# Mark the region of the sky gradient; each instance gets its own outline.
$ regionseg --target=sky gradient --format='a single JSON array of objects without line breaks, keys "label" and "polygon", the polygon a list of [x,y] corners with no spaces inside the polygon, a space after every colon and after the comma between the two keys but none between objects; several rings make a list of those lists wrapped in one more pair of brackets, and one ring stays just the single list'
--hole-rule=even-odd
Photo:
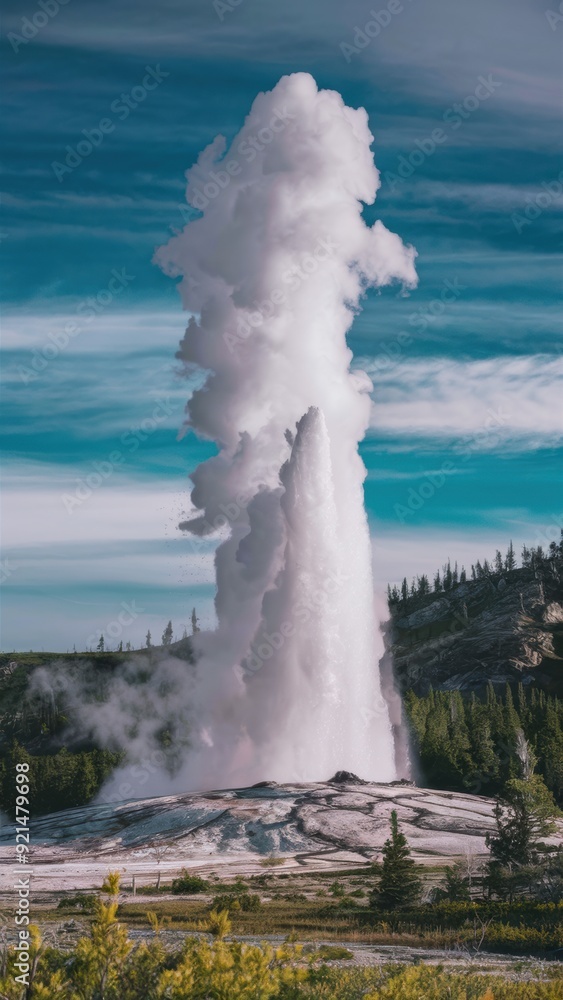
[{"label": "sky gradient", "polygon": [[215,135],[235,136],[258,91],[271,89],[286,72],[311,71],[320,87],[338,90],[348,105],[368,110],[381,188],[365,219],[378,219],[418,251],[419,287],[405,297],[396,286],[369,294],[348,338],[358,366],[368,371],[374,383],[372,424],[361,450],[367,469],[366,500],[373,537],[378,600],[387,581],[434,570],[449,556],[467,565],[509,543],[547,544],[563,525],[561,485],[561,384],[563,372],[560,301],[562,269],[561,48],[563,24],[548,18],[544,0],[501,0],[460,5],[441,0],[409,0],[387,4],[240,0],[238,5],[207,2],[70,2],[42,18],[38,4],[8,2],[1,41],[5,81],[1,243],[4,283],[2,327],[2,649],[82,649],[128,605],[135,617],[115,640],[139,644],[149,627],[157,639],[169,617],[180,634],[195,604],[204,624],[213,624],[213,541],[192,552],[177,526],[188,506],[190,470],[215,449],[189,434],[178,439],[189,385],[178,376],[174,356],[186,322],[174,282],[152,263],[153,252],[188,221],[184,173]]}]

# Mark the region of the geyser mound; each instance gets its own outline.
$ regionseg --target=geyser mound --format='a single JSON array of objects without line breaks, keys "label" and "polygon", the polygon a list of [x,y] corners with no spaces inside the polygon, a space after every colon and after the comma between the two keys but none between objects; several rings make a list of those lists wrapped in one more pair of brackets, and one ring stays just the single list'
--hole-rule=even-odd
[{"label": "geyser mound", "polygon": [[346,336],[365,288],[398,280],[409,287],[415,283],[414,252],[379,222],[368,228],[362,218],[362,202],[373,203],[379,183],[365,110],[347,108],[338,93],[318,90],[311,75],[299,74],[282,78],[272,92],[258,95],[245,124],[227,151],[223,137],[215,139],[188,173],[187,201],[204,212],[156,254],[158,262],[172,275],[181,275],[181,301],[191,315],[178,355],[188,371],[205,371],[205,383],[189,398],[186,424],[201,436],[218,442],[218,453],[193,472],[192,515],[184,526],[194,534],[229,528],[216,553],[218,629],[200,636],[193,751],[183,773],[183,783],[198,787],[248,784],[263,779],[311,781],[344,768],[384,782],[395,777],[392,733],[377,674],[382,645],[374,613],[369,534],[363,499],[364,467],[357,450],[369,422],[371,382],[363,372],[351,371]]}]

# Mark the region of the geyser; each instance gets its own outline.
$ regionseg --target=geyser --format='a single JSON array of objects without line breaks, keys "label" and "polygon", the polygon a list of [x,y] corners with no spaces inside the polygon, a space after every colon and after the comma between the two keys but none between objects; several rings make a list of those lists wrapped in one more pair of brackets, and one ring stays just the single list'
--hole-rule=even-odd
[{"label": "geyser", "polygon": [[197,536],[217,527],[224,535],[216,551],[218,629],[200,636],[191,752],[182,778],[193,787],[239,785],[267,778],[288,781],[325,779],[341,768],[384,782],[395,777],[392,733],[377,671],[382,648],[374,611],[370,542],[363,498],[364,467],[357,450],[369,422],[371,382],[363,372],[351,371],[346,336],[365,288],[398,280],[406,287],[415,285],[414,252],[378,221],[369,228],[362,219],[363,203],[373,203],[379,183],[365,110],[346,107],[338,93],[318,90],[310,74],[297,74],[282,78],[272,92],[258,95],[243,128],[229,146],[218,136],[187,174],[187,201],[203,213],[156,253],[158,262],[171,275],[180,276],[182,303],[191,314],[178,356],[188,369],[205,372],[205,382],[189,399],[186,424],[198,434],[217,443],[218,453],[193,472],[193,514],[182,527]]}]

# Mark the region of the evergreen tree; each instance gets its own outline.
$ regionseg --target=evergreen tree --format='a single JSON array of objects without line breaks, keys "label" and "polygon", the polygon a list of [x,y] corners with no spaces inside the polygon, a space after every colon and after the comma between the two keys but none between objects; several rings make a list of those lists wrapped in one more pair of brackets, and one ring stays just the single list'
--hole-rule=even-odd
[{"label": "evergreen tree", "polygon": [[531,553],[530,549],[528,549],[526,545],[523,545],[521,558],[522,562],[522,568],[530,568],[531,564]]},{"label": "evergreen tree", "polygon": [[[192,611],[191,621],[192,629],[192,634],[197,634],[200,630],[199,622],[196,613],[196,608],[194,607]],[[406,584],[406,579],[405,582]]]},{"label": "evergreen tree", "polygon": [[104,652],[105,647],[103,634],[101,634],[96,649],[99,652]]},{"label": "evergreen tree", "polygon": [[162,645],[167,646],[171,645],[173,638],[173,629],[171,620],[169,620],[163,632],[162,637]]},{"label": "evergreen tree", "polygon": [[544,721],[538,734],[537,747],[541,763],[541,769],[548,786],[554,793],[558,801],[563,801],[563,730],[560,719],[563,714],[556,698],[549,698],[547,702]]},{"label": "evergreen tree", "polygon": [[371,895],[370,902],[372,906],[387,910],[399,909],[416,903],[421,893],[421,882],[417,872],[417,867],[410,854],[410,850],[405,836],[398,828],[397,814],[394,809],[391,814],[391,836],[385,843],[383,850],[383,859],[379,884]]},{"label": "evergreen tree", "polygon": [[442,584],[440,574],[438,570],[434,578],[433,587],[434,592],[438,593],[442,591]]},{"label": "evergreen tree", "polygon": [[466,571],[464,566],[461,567],[460,576],[460,584],[462,584],[466,583],[467,577]]},{"label": "evergreen tree", "polygon": [[447,564],[443,568],[443,587],[445,591],[449,591],[451,589],[453,581],[452,569],[449,558]]},{"label": "evergreen tree", "polygon": [[512,540],[511,540],[508,547],[505,560],[505,567],[506,571],[510,572],[516,568],[516,559]]},{"label": "evergreen tree", "polygon": [[533,774],[527,779],[511,779],[507,783],[495,806],[496,835],[487,834],[486,841],[490,849],[490,858],[487,868],[487,884],[490,892],[502,898],[506,896],[511,900],[515,894],[530,891],[531,886],[538,878],[549,852],[547,846],[539,842],[540,838],[549,835],[553,830],[552,818],[557,812],[553,798],[539,775]]},{"label": "evergreen tree", "polygon": [[147,631],[145,643],[147,649],[152,647],[152,639],[150,629]]},{"label": "evergreen tree", "polygon": [[409,595],[407,579],[404,576],[401,586],[401,600],[406,601]]},{"label": "evergreen tree", "polygon": [[504,561],[501,552],[497,548],[494,563],[494,572],[497,574],[502,574],[504,569]]},{"label": "evergreen tree", "polygon": [[443,886],[437,889],[434,894],[434,902],[445,900],[451,902],[470,902],[471,900],[469,885],[469,877],[465,871],[462,864],[458,862],[455,866],[445,868],[445,877]]}]

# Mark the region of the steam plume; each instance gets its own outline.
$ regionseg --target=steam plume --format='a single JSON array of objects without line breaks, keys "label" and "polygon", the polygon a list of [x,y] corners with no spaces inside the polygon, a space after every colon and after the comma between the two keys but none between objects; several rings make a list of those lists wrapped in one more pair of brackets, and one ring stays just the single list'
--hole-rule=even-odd
[{"label": "steam plume", "polygon": [[415,285],[414,252],[378,221],[370,228],[362,221],[362,203],[373,203],[379,183],[365,110],[347,108],[337,92],[319,90],[310,74],[284,76],[270,93],[259,94],[244,125],[229,147],[220,135],[205,149],[187,176],[187,201],[204,212],[155,255],[168,274],[179,277],[183,307],[192,314],[178,355],[188,370],[203,369],[208,377],[187,403],[187,425],[201,436],[217,442],[218,454],[198,467],[192,475],[194,514],[182,527],[197,536],[228,524],[228,534],[216,552],[218,629],[199,637],[195,746],[183,777],[193,786],[241,784],[259,779],[316,780],[344,767],[373,779],[389,780],[395,775],[390,722],[381,695],[377,664],[382,648],[374,615],[368,527],[363,502],[364,468],[356,449],[368,426],[371,382],[362,372],[350,372],[351,353],[345,339],[364,289],[398,280],[405,286]]}]

